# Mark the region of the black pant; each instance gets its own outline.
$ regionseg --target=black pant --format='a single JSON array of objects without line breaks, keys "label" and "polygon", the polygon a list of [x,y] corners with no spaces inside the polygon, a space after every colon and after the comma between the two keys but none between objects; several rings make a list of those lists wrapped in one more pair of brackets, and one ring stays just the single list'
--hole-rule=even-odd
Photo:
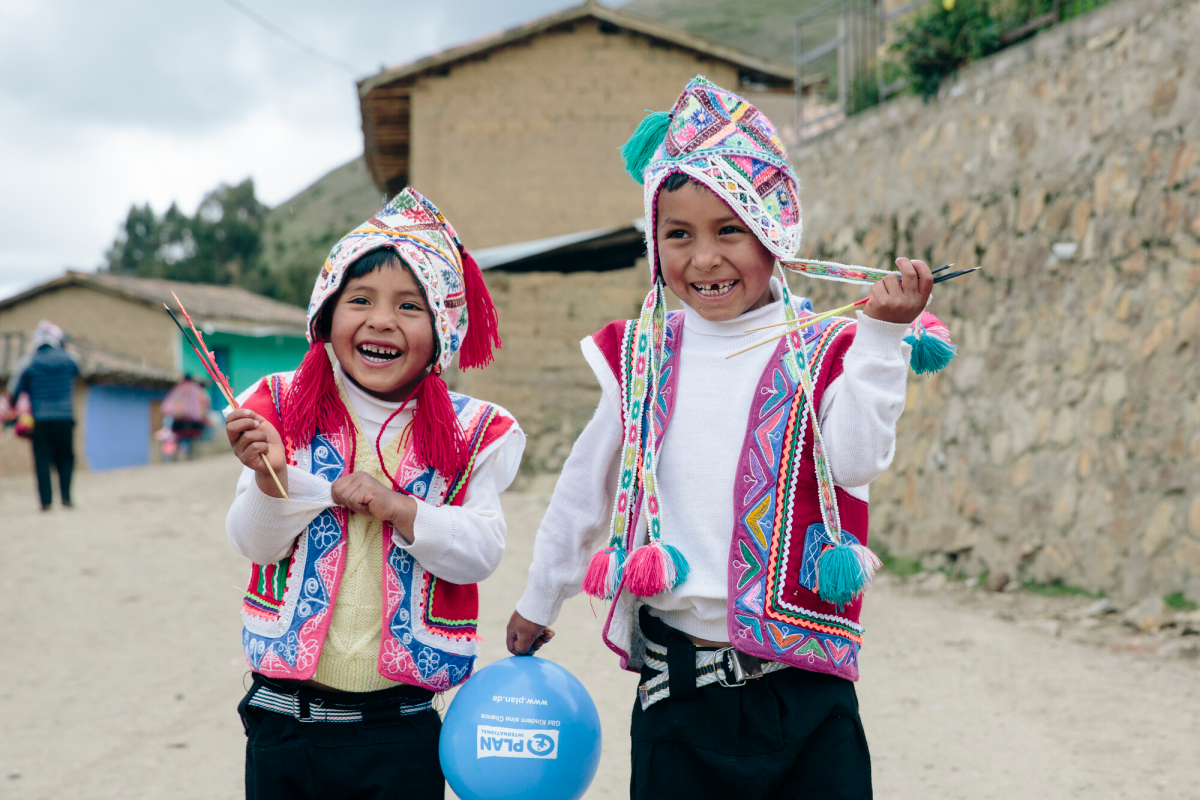
[{"label": "black pant", "polygon": [[71,481],[74,464],[73,437],[74,420],[45,420],[37,419],[34,425],[32,440],[38,489],[42,506],[48,506],[52,504],[51,463],[57,469],[61,501],[66,505],[71,504],[70,493]]},{"label": "black pant", "polygon": [[[264,679],[255,675],[255,684],[239,706],[248,737],[246,753],[245,786],[247,800],[390,800],[443,800],[445,783],[437,752],[441,720],[436,710],[431,709],[407,716],[390,715],[377,721],[369,718],[361,722],[302,722],[292,717],[247,705],[250,697]],[[350,693],[305,689],[308,703],[369,705],[384,700],[431,698],[433,693],[416,687],[401,686],[377,692]],[[269,682],[274,688],[299,686],[282,680]]]},{"label": "black pant", "polygon": [[[814,800],[869,800],[872,796],[870,755],[859,715],[853,682],[829,675],[789,667],[734,688],[713,684],[698,689],[693,698],[677,699],[673,684],[670,696],[644,711],[635,700],[631,728],[632,748],[631,799],[714,798],[762,799],[803,798]],[[670,646],[672,628],[644,613],[643,630],[652,641]],[[657,674],[647,668],[643,670],[643,681]]]}]

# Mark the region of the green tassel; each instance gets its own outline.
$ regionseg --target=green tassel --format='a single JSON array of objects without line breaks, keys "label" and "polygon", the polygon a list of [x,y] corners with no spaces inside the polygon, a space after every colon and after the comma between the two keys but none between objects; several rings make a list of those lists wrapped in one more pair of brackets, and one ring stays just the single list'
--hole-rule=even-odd
[{"label": "green tassel", "polygon": [[845,543],[826,549],[820,556],[818,564],[818,595],[822,600],[840,607],[847,605],[861,593],[870,580],[870,576],[865,568],[861,554]]},{"label": "green tassel", "polygon": [[947,366],[951,360],[955,357],[956,347],[927,332],[919,338],[911,334],[905,337],[904,341],[912,347],[910,365],[914,372],[919,375],[938,372]]},{"label": "green tassel", "polygon": [[620,149],[627,173],[639,184],[643,184],[643,174],[654,153],[665,138],[671,118],[668,112],[650,112],[644,117],[631,137]]}]

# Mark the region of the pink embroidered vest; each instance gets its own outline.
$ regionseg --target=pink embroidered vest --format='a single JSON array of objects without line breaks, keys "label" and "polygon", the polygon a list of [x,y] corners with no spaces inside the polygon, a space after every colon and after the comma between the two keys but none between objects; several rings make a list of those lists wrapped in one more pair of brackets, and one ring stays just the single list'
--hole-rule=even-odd
[{"label": "pink embroidered vest", "polygon": [[[290,556],[272,565],[253,565],[243,604],[243,647],[252,670],[273,678],[304,680],[313,677],[331,621],[345,562],[349,511],[336,507],[323,510],[297,539]],[[393,543],[390,523],[383,526],[382,632],[377,671],[388,679],[442,692],[465,681],[472,671],[477,649],[478,590],[476,584],[460,585],[444,581],[426,571],[416,559]],[[470,446],[469,464],[457,475],[445,476],[417,462],[410,443],[395,479],[406,492],[435,506],[462,504],[477,454],[508,431],[515,421],[488,403],[451,392],[451,399]],[[353,467],[352,444],[347,434],[317,432],[309,446],[289,453],[289,463],[332,482]],[[256,392],[243,404],[268,419],[280,431],[280,398],[291,375],[285,374],[264,378]]]},{"label": "pink embroidered vest", "polygon": [[[841,607],[822,601],[815,592],[815,562],[829,541],[823,529],[816,467],[808,431],[809,415],[796,373],[781,339],[752,393],[754,398],[737,467],[732,502],[734,522],[729,553],[727,625],[730,643],[742,652],[812,671],[828,673],[854,681],[858,679],[858,656],[863,630],[859,622],[862,596]],[[814,382],[813,402],[819,407],[826,386],[841,373],[843,358],[854,337],[855,322],[838,318],[806,329],[804,339]],[[611,606],[604,629],[604,642],[622,658],[622,667],[636,671],[644,661],[644,642],[637,624],[637,600],[622,586]],[[664,358],[660,373],[659,402],[653,422],[660,442],[673,414],[681,358],[684,311],[668,314],[664,336]],[[635,321],[615,321],[592,336],[619,383],[624,387],[622,360],[627,360]],[[843,529],[860,543],[867,544],[868,505],[838,487],[834,489]],[[638,526],[630,525],[625,547],[632,551]],[[785,501],[789,495],[794,497],[790,525]]]}]

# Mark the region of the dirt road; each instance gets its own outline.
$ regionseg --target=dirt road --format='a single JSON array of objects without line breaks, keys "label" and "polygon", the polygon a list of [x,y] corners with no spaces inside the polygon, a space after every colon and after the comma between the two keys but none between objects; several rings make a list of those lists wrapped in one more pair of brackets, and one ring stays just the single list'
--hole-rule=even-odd
[{"label": "dirt road", "polygon": [[[79,476],[76,511],[37,512],[30,478],[0,480],[0,786],[0,798],[240,798],[244,738],[234,710],[246,675],[240,653],[238,609],[247,567],[225,541],[223,522],[239,466],[230,457],[185,464]],[[872,752],[878,798],[1200,798],[1200,664],[1108,650],[1076,643],[966,607],[946,592],[917,596],[885,581],[869,596],[859,697]],[[635,684],[598,640],[600,624],[585,600],[569,602],[546,654],[577,674],[597,700],[605,730],[604,759],[589,798],[624,798],[628,780],[627,725]],[[502,657],[504,623],[523,587],[535,527],[547,498],[542,491],[506,495],[510,548],[498,573],[482,587],[483,663]]]}]

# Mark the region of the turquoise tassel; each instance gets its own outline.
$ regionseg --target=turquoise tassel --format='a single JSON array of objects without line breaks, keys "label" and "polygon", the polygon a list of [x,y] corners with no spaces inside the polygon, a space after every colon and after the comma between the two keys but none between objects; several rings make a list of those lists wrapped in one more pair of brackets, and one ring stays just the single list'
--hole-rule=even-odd
[{"label": "turquoise tassel", "polygon": [[824,550],[819,559],[818,570],[818,596],[824,601],[841,607],[846,605],[863,592],[870,583],[875,569],[878,565],[878,559],[866,548],[860,545],[841,544]]},{"label": "turquoise tassel", "polygon": [[674,582],[670,588],[675,588],[684,582],[690,573],[690,566],[681,551],[673,545],[664,544],[663,548],[671,558],[675,568],[675,577]]},{"label": "turquoise tassel", "polygon": [[646,115],[630,138],[620,149],[627,172],[633,180],[640,184],[644,182],[644,172],[654,153],[665,138],[671,119],[668,112],[651,112]]},{"label": "turquoise tassel", "polygon": [[948,343],[926,331],[921,336],[907,335],[903,340],[912,347],[910,365],[915,373],[919,375],[938,372],[947,366],[956,355],[956,346]]}]

